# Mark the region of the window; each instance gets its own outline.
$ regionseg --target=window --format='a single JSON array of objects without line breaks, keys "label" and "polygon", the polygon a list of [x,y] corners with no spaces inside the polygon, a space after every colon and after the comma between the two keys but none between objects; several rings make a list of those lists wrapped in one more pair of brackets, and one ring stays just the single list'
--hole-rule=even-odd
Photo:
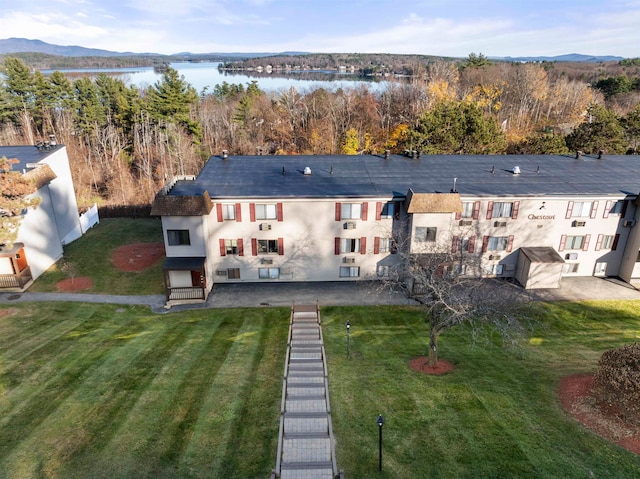
[{"label": "window", "polygon": [[574,202],[571,217],[590,217],[591,213],[593,202]]},{"label": "window", "polygon": [[462,205],[462,210],[461,217],[466,218],[471,218],[473,217],[474,207],[474,202],[463,202]]},{"label": "window", "polygon": [[615,237],[615,235],[604,235],[602,239],[602,243],[601,248],[604,249],[612,249],[614,243]]},{"label": "window", "polygon": [[227,275],[228,279],[240,279],[240,269],[238,268],[228,268],[227,271]]},{"label": "window", "polygon": [[257,240],[258,254],[278,254],[279,250],[278,249],[278,240]]},{"label": "window", "polygon": [[388,202],[383,206],[382,210],[381,215],[382,218],[393,218],[394,214],[394,203],[392,202]]},{"label": "window", "polygon": [[465,264],[460,264],[458,263],[453,265],[453,270],[454,274],[459,275],[465,275],[467,271],[467,265]]},{"label": "window", "polygon": [[230,239],[232,240],[225,240],[225,250],[226,254],[231,255],[237,255],[239,251],[238,248],[238,241],[234,239]]},{"label": "window", "polygon": [[234,220],[236,219],[235,210],[235,204],[222,204],[222,216],[224,220]]},{"label": "window", "polygon": [[190,245],[190,239],[189,230],[167,230],[167,238],[169,246],[186,245]]},{"label": "window", "polygon": [[491,218],[509,218],[512,216],[513,202],[494,202],[493,205],[492,215]]},{"label": "window", "polygon": [[259,268],[258,271],[259,275],[259,279],[278,279],[280,275],[280,268]]},{"label": "window", "polygon": [[583,248],[584,244],[585,237],[583,236],[568,236],[567,235],[566,240],[565,248],[569,250],[580,250]]},{"label": "window", "polygon": [[353,266],[349,267],[340,267],[339,273],[339,277],[359,277],[360,273],[360,268],[356,266]]},{"label": "window", "polygon": [[575,273],[578,271],[579,267],[579,263],[565,263],[563,266],[563,273]]},{"label": "window", "polygon": [[606,272],[607,263],[605,262],[596,262],[594,270],[594,274],[605,274]]},{"label": "window", "polygon": [[490,236],[488,239],[487,247],[487,251],[506,251],[508,243],[508,237],[504,237]]},{"label": "window", "polygon": [[380,238],[379,243],[379,252],[382,253],[387,253],[391,251],[391,244],[392,239],[390,238]]},{"label": "window", "polygon": [[492,264],[485,266],[485,273],[491,275],[499,275],[503,274],[504,265],[500,264]]},{"label": "window", "polygon": [[380,277],[388,277],[389,273],[389,266],[387,265],[378,265],[376,271],[377,276]]},{"label": "window", "polygon": [[362,215],[362,205],[358,203],[342,203],[340,206],[341,219],[360,219]]},{"label": "window", "polygon": [[255,209],[256,219],[261,220],[273,220],[277,219],[277,204],[256,204]]},{"label": "window", "polygon": [[624,204],[624,200],[617,200],[613,205],[610,211],[609,210],[609,214],[614,215],[619,215],[622,213]]},{"label": "window", "polygon": [[361,248],[361,241],[359,238],[355,239],[342,238],[340,241],[340,253],[344,254],[347,253],[359,253]]},{"label": "window", "polygon": [[415,232],[416,241],[427,242],[436,242],[437,228],[435,227],[416,227]]}]

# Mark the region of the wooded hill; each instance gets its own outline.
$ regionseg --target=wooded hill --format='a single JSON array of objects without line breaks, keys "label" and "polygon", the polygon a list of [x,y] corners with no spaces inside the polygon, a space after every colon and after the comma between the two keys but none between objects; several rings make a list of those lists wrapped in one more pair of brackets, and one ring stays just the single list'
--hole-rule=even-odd
[{"label": "wooded hill", "polygon": [[164,183],[176,174],[196,174],[209,156],[227,149],[230,155],[281,154],[354,154],[414,151],[445,154],[568,153],[580,150],[586,153],[636,154],[640,147],[640,84],[637,63],[608,65],[587,64],[589,81],[577,69],[569,75],[561,64],[491,62],[481,55],[471,55],[464,62],[433,59],[415,64],[416,74],[406,80],[390,80],[386,89],[370,90],[365,86],[329,90],[262,92],[254,81],[246,85],[223,83],[202,96],[170,67],[156,84],[142,90],[101,73],[95,79],[81,78],[72,81],[59,72],[46,76],[14,57],[4,58],[0,88],[0,144],[34,144],[48,140],[51,134],[68,148],[79,204],[148,204]]}]

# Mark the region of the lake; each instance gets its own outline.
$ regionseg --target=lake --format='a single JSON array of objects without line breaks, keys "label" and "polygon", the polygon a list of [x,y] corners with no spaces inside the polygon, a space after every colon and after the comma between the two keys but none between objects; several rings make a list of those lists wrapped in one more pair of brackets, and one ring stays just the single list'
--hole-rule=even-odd
[{"label": "lake", "polygon": [[[384,90],[389,83],[386,81],[359,77],[350,73],[308,71],[279,73],[235,72],[222,71],[218,69],[219,62],[203,62],[199,63],[183,62],[169,64],[190,84],[200,93],[206,88],[206,92],[211,92],[216,84],[221,84],[225,82],[245,85],[256,80],[258,85],[263,91],[277,91],[286,90],[293,87],[301,93],[321,88],[334,91],[340,88],[354,88],[364,84],[374,91]],[[129,85],[134,85],[141,89],[152,85],[161,79],[162,74],[155,71],[153,67],[133,67],[129,68],[99,69],[59,69],[71,78],[86,75],[94,76],[100,73],[116,76]],[[54,70],[42,70],[43,75],[49,74]]]}]

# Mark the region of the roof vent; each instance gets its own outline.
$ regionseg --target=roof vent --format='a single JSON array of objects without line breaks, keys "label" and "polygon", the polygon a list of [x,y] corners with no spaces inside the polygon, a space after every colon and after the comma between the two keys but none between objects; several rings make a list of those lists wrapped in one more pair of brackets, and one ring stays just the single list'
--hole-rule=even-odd
[{"label": "roof vent", "polygon": [[222,159],[226,160],[228,157],[228,151],[226,150],[222,150]]},{"label": "roof vent", "polygon": [[519,166],[514,166],[512,170],[514,176],[515,175],[519,175],[521,172],[521,170]]},{"label": "roof vent", "polygon": [[311,168],[307,166],[307,167],[304,168],[303,173],[305,175],[310,175],[312,174],[311,169]]},{"label": "roof vent", "polygon": [[580,150],[578,150],[577,149],[576,154],[575,158],[577,159],[580,159],[583,154],[584,153]]}]

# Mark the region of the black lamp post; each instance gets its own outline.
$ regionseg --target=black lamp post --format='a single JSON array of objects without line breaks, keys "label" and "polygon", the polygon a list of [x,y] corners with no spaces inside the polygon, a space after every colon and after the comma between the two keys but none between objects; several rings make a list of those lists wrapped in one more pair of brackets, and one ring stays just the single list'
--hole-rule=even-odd
[{"label": "black lamp post", "polygon": [[351,324],[349,320],[346,322],[347,338],[347,358],[350,358],[350,330]]},{"label": "black lamp post", "polygon": [[382,429],[385,421],[383,416],[379,415],[377,419],[377,424],[379,428],[379,471],[382,471]]}]

